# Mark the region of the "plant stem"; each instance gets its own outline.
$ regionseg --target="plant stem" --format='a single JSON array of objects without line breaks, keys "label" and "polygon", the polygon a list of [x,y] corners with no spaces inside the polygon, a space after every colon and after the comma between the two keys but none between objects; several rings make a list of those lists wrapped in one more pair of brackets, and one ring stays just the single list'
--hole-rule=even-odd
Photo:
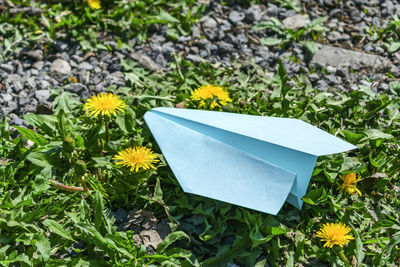
[{"label": "plant stem", "polygon": [[350,266],[349,262],[347,258],[344,253],[343,249],[342,248],[339,252],[339,256],[342,261],[344,261],[346,267]]},{"label": "plant stem", "polygon": [[105,126],[105,143],[107,144],[109,141],[109,137],[108,122],[108,118],[106,117],[104,118]]}]

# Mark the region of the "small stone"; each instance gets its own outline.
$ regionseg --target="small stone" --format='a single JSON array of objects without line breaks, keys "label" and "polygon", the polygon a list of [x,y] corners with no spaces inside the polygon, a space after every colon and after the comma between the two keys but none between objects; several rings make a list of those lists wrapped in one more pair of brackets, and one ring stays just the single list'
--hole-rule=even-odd
[{"label": "small stone", "polygon": [[328,65],[333,66],[338,68],[339,66],[344,65],[348,66],[355,70],[359,69],[361,65],[368,67],[380,68],[388,66],[389,62],[386,58],[374,55],[350,50],[331,46],[323,45],[319,44],[318,49],[310,63],[322,66]]},{"label": "small stone", "polygon": [[261,18],[261,7],[258,5],[253,5],[247,9],[245,13],[246,17],[247,20],[251,22],[258,22]]},{"label": "small stone", "polygon": [[93,69],[93,66],[87,62],[83,62],[79,64],[78,67],[79,70],[85,70],[89,71]]},{"label": "small stone", "polygon": [[8,114],[17,110],[18,106],[17,105],[14,101],[10,101],[8,102],[7,103],[7,113],[5,114]]},{"label": "small stone", "polygon": [[164,36],[160,35],[156,35],[152,36],[151,40],[152,42],[160,44],[165,42],[165,40],[166,40]]},{"label": "small stone", "polygon": [[177,41],[181,43],[184,43],[190,41],[192,38],[190,35],[188,36],[180,36]]},{"label": "small stone", "polygon": [[71,83],[66,86],[66,90],[70,91],[77,94],[81,93],[83,91],[88,91],[87,87],[84,84],[80,83]]},{"label": "small stone", "polygon": [[232,26],[230,22],[226,20],[222,20],[220,24],[220,29],[224,31],[230,31],[232,28]]},{"label": "small stone", "polygon": [[8,102],[12,101],[13,98],[11,94],[7,93],[5,94],[0,95],[4,102]]},{"label": "small stone", "polygon": [[10,74],[14,72],[14,67],[10,64],[0,64],[0,69]]},{"label": "small stone", "polygon": [[36,88],[36,83],[34,78],[32,77],[28,77],[30,78],[26,78],[28,79],[26,80],[29,87],[32,89]]},{"label": "small stone", "polygon": [[289,17],[288,17],[282,21],[282,23],[285,27],[293,30],[297,30],[306,26],[310,21],[310,20],[308,17],[301,15],[298,15],[300,14]]},{"label": "small stone", "polygon": [[236,24],[241,21],[245,18],[245,14],[243,12],[239,12],[234,10],[229,13],[229,20],[234,24]]},{"label": "small stone", "polygon": [[205,36],[206,36],[208,40],[212,41],[216,40],[219,35],[218,30],[219,29],[215,28],[213,29],[206,29],[204,30]]},{"label": "small stone", "polygon": [[275,5],[273,4],[269,4],[267,9],[266,12],[268,16],[273,17],[277,17],[279,12],[279,8]]},{"label": "small stone", "polygon": [[201,50],[200,53],[200,57],[205,58],[208,56],[208,52],[205,50]]},{"label": "small stone", "polygon": [[329,74],[331,75],[327,75],[323,78],[325,78],[326,81],[327,79],[328,84],[331,85],[339,84],[340,82],[336,77],[335,75]]},{"label": "small stone", "polygon": [[6,88],[10,87],[12,89],[16,92],[18,93],[19,92],[23,89],[23,83],[24,83],[23,79],[20,75],[16,74],[10,74],[9,76],[8,74],[6,81],[5,80]]},{"label": "small stone", "polygon": [[193,62],[194,63],[201,63],[202,59],[198,56],[193,54],[190,54],[186,56],[186,60],[187,59]]},{"label": "small stone", "polygon": [[166,55],[170,54],[175,52],[175,50],[172,42],[166,42],[168,43],[164,43],[162,46],[162,53]]},{"label": "small stone", "polygon": [[[12,125],[17,125],[21,126],[26,124],[24,120],[18,117],[16,114],[12,113],[10,115],[9,113],[10,120],[11,118],[10,123]],[[29,139],[28,141],[30,141]]]},{"label": "small stone", "polygon": [[376,53],[383,54],[385,52],[383,48],[379,46],[375,46],[375,49]]},{"label": "small stone", "polygon": [[342,36],[340,32],[336,31],[333,31],[329,33],[328,37],[327,37],[329,41],[334,42],[340,40],[341,40]]},{"label": "small stone", "polygon": [[38,61],[33,64],[33,68],[35,68],[37,70],[41,70],[43,68],[44,64],[44,62],[42,61]]},{"label": "small stone", "polygon": [[389,89],[389,85],[387,83],[384,83],[380,84],[380,89],[383,91],[388,91]]},{"label": "small stone", "polygon": [[43,60],[43,51],[39,50],[30,50],[32,51],[25,52],[24,55],[25,55],[35,60],[35,61],[39,61]]},{"label": "small stone", "polygon": [[29,103],[30,103],[31,100],[28,97],[27,93],[25,91],[21,91],[18,96],[18,102],[19,106],[24,106]]},{"label": "small stone", "polygon": [[124,78],[124,76],[122,72],[118,71],[116,72],[114,72],[106,76],[104,79],[105,82],[111,85],[112,84],[118,85],[122,86],[125,85]]},{"label": "small stone", "polygon": [[222,42],[220,42],[219,46],[219,50],[222,52],[230,52],[234,51],[234,46],[232,44],[224,42],[223,40]]},{"label": "small stone", "polygon": [[35,98],[38,99],[39,102],[45,102],[49,99],[50,95],[50,91],[48,90],[36,90],[35,93]]},{"label": "small stone", "polygon": [[311,82],[315,82],[320,79],[319,75],[317,73],[313,73],[308,76],[308,77]]},{"label": "small stone", "polygon": [[265,60],[268,60],[269,59],[271,55],[270,56],[269,49],[267,47],[263,46],[259,46],[256,48],[255,55],[256,55],[260,57]]},{"label": "small stone", "polygon": [[241,53],[245,55],[246,56],[252,56],[253,52],[252,49],[251,49],[247,47],[243,47],[241,50]]},{"label": "small stone", "polygon": [[327,83],[323,80],[319,80],[315,86],[318,89],[323,91],[327,91],[329,87]]},{"label": "small stone", "polygon": [[199,26],[198,25],[194,25],[192,28],[192,36],[194,39],[198,39],[201,38],[201,31]]},{"label": "small stone", "polygon": [[50,73],[55,77],[60,77],[70,75],[71,71],[71,67],[69,63],[65,60],[61,59],[55,59],[57,60],[53,61],[50,67]]},{"label": "small stone", "polygon": [[130,55],[134,60],[140,63],[140,64],[148,69],[156,71],[161,69],[162,68],[149,57],[147,55],[140,52],[132,52]]},{"label": "small stone", "polygon": [[156,63],[163,68],[167,67],[168,65],[168,64],[163,55],[164,54],[159,53],[161,54],[158,54],[155,60]]},{"label": "small stone", "polygon": [[340,9],[336,8],[336,9],[331,10],[329,14],[330,17],[335,17],[335,16],[343,14],[343,11]]},{"label": "small stone", "polygon": [[360,81],[360,84],[370,88],[372,87],[372,83],[365,80],[361,80],[363,81]]},{"label": "small stone", "polygon": [[64,51],[68,48],[68,44],[65,43],[61,41],[56,41],[54,44],[55,49],[59,51],[59,52],[63,52]]},{"label": "small stone", "polygon": [[78,62],[78,63],[83,61],[83,58],[77,55],[72,55],[71,58],[73,60],[76,62]]},{"label": "small stone", "polygon": [[40,84],[39,88],[44,89],[45,89],[51,86],[51,84],[46,80],[40,80],[39,84]]},{"label": "small stone", "polygon": [[33,76],[38,76],[39,73],[37,69],[32,68],[33,69],[30,69],[32,77]]},{"label": "small stone", "polygon": [[152,52],[156,53],[160,53],[162,50],[162,48],[160,44],[156,43],[150,43],[150,47],[152,51]]},{"label": "small stone", "polygon": [[248,39],[244,33],[241,33],[236,36],[237,43],[241,44],[245,44],[248,43]]},{"label": "small stone", "polygon": [[330,73],[334,73],[332,74],[336,73],[337,70],[338,69],[332,66],[327,66],[327,71]]},{"label": "small stone", "polygon": [[363,46],[363,49],[368,52],[370,52],[374,51],[374,49],[370,43],[367,43],[367,44]]},{"label": "small stone", "polygon": [[217,26],[217,21],[216,23],[215,19],[212,18],[207,16],[203,22],[202,23],[203,28],[216,28]]}]

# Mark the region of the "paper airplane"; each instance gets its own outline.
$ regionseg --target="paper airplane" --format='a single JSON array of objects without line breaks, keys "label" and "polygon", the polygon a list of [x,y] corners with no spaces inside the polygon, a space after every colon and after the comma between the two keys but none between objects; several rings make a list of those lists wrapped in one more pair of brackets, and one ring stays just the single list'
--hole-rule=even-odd
[{"label": "paper airplane", "polygon": [[286,200],[300,210],[302,205],[302,198],[305,194],[318,156],[343,152],[357,147],[309,124],[297,119],[257,116],[211,111],[169,108],[155,108],[145,114],[144,118],[174,174],[185,192],[207,197],[271,214],[277,214]]}]

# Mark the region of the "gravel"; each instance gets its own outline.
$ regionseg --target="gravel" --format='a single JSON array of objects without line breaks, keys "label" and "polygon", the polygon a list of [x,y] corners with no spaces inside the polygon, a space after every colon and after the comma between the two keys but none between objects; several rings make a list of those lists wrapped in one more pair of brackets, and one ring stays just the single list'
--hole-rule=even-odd
[{"label": "gravel", "polygon": [[[121,59],[132,59],[144,68],[159,72],[170,71],[169,62],[174,61],[174,53],[197,65],[203,61],[220,62],[229,67],[234,60],[246,64],[252,59],[262,68],[269,72],[275,72],[278,60],[282,61],[290,77],[303,71],[307,74],[312,85],[321,90],[326,91],[358,90],[358,85],[361,84],[377,91],[388,91],[390,80],[384,75],[389,71],[396,78],[400,78],[400,53],[388,54],[383,47],[370,41],[366,32],[372,26],[384,25],[390,20],[392,15],[400,15],[400,4],[394,0],[350,0],[339,2],[328,0],[311,1],[300,0],[304,11],[298,13],[287,7],[278,6],[269,1],[259,5],[239,4],[239,1],[223,3],[219,1],[211,1],[203,17],[193,27],[190,35],[180,36],[176,41],[167,36],[168,26],[159,25],[155,27],[148,41],[140,44],[137,39],[128,40],[129,48],[117,50],[118,46],[113,40],[106,42],[115,52],[100,51],[95,54],[83,52],[76,41],[67,39],[54,41],[44,54],[44,46],[26,47],[18,50],[0,64],[0,114],[5,115],[13,124],[26,125],[22,117],[28,112],[51,113],[51,99],[50,89],[60,88],[79,95],[83,100],[110,86],[129,86],[128,80],[121,66]],[[324,26],[317,52],[313,57],[309,55],[299,42],[290,42],[283,51],[279,46],[267,47],[260,44],[260,38],[279,38],[276,32],[269,30],[253,31],[252,27],[260,22],[275,18],[282,22],[283,26],[293,31],[306,27],[312,20],[324,16],[330,16]],[[313,41],[310,35],[305,40]]]}]

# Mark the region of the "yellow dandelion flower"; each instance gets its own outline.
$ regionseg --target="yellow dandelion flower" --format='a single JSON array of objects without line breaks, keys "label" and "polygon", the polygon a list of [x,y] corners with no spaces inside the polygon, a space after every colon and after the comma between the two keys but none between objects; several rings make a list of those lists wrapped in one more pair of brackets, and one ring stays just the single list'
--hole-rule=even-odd
[{"label": "yellow dandelion flower", "polygon": [[328,223],[323,225],[321,229],[317,232],[316,236],[322,239],[320,240],[326,242],[323,247],[327,247],[331,248],[335,245],[340,245],[338,246],[342,247],[348,243],[349,243],[351,239],[355,239],[352,235],[348,235],[348,234],[351,230],[351,228],[342,223]]},{"label": "yellow dandelion flower", "polygon": [[[205,100],[209,99],[213,99],[211,105],[210,103],[210,108],[212,109],[221,105],[223,106],[232,101],[227,91],[222,88],[222,87],[210,85],[208,84],[209,85],[202,86],[193,91],[192,96],[191,94],[191,99],[196,101],[200,101],[199,106],[200,107],[204,106],[207,102]],[[218,99],[218,103],[214,98],[216,97]]]},{"label": "yellow dandelion flower", "polygon": [[342,181],[343,179],[343,184],[339,186],[340,190],[343,192],[345,192],[351,195],[352,194],[356,192],[361,196],[362,195],[360,191],[356,186],[357,182],[361,180],[361,179],[359,176],[358,179],[355,173],[348,173],[341,176]]},{"label": "yellow dandelion flower", "polygon": [[156,156],[149,148],[143,147],[133,147],[123,150],[113,157],[114,160],[121,160],[115,163],[124,166],[130,167],[130,171],[138,172],[139,169],[142,168],[145,170],[147,170],[151,168],[156,169],[156,167],[152,164],[159,161]]},{"label": "yellow dandelion flower", "polygon": [[99,9],[101,8],[101,4],[100,0],[88,0],[88,2],[89,6],[93,9]]},{"label": "yellow dandelion flower", "polygon": [[100,93],[100,94],[93,96],[84,104],[84,108],[89,116],[97,117],[99,115],[105,116],[117,115],[124,112],[126,108],[125,102],[121,100],[118,96],[110,93]]}]

